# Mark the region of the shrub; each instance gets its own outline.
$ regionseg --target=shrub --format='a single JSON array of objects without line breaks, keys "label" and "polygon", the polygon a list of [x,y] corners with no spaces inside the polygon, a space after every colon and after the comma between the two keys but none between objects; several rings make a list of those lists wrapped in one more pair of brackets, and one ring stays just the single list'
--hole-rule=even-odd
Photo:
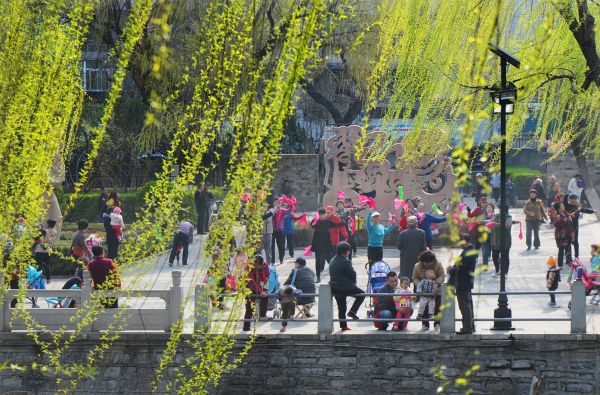
[{"label": "shrub", "polygon": [[[79,219],[84,218],[91,222],[97,222],[99,213],[97,204],[98,200],[99,192],[91,193],[81,194],[77,200],[73,208],[69,211],[64,219],[65,222],[77,222]],[[120,193],[119,197],[121,201],[122,214],[125,222],[130,223],[134,221],[139,210],[144,204],[144,197],[154,182],[150,182],[133,192]],[[188,217],[194,221],[197,216],[194,201],[194,196],[195,190],[185,191],[182,210],[188,213]],[[212,194],[216,200],[223,200],[227,189],[220,187],[216,187],[211,189]],[[61,207],[65,207],[70,197],[58,188],[56,192]]]},{"label": "shrub", "polygon": [[512,178],[515,185],[516,195],[516,199],[527,199],[529,191],[533,182],[537,177],[541,177],[540,171],[538,170],[525,167],[521,166],[507,166],[507,176]]}]

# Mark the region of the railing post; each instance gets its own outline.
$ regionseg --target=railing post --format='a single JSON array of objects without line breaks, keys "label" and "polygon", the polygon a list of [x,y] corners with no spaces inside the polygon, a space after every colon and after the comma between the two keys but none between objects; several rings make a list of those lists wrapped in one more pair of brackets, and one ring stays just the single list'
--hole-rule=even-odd
[{"label": "railing post", "polygon": [[577,280],[572,282],[571,293],[571,333],[576,334],[581,334],[586,333],[586,302],[585,287],[583,281]]},{"label": "railing post", "polygon": [[440,315],[441,313],[440,324],[440,333],[443,333],[447,334],[455,332],[455,299],[453,289],[446,284],[443,284],[441,288],[441,308]]},{"label": "railing post", "polygon": [[[80,308],[92,308],[91,303],[91,293],[93,290],[93,286],[91,276],[88,270],[84,269],[83,272],[83,285],[81,289],[81,303]],[[84,337],[88,334],[93,331],[93,322],[91,325],[86,327],[82,328],[81,332]]]},{"label": "railing post", "polygon": [[194,307],[194,332],[207,330],[209,327],[210,301],[208,291],[207,284],[197,284],[195,288]]},{"label": "railing post", "polygon": [[319,287],[318,304],[318,334],[331,334],[333,331],[333,307],[331,286],[329,284],[325,284],[321,283]]},{"label": "railing post", "polygon": [[169,329],[176,323],[183,318],[183,289],[181,285],[182,271],[171,271],[173,284],[170,289],[169,312]]}]

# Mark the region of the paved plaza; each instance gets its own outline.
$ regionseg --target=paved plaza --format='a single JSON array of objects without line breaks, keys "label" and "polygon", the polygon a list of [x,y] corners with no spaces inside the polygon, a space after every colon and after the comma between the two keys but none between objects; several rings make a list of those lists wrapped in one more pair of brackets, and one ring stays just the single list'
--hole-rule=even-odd
[{"label": "paved plaza", "polygon": [[[168,289],[171,285],[171,270],[182,270],[182,283],[186,302],[185,317],[185,331],[190,332],[193,328],[193,316],[194,288],[201,280],[207,268],[207,261],[201,253],[206,237],[198,235],[190,248],[189,265],[168,267],[168,254],[162,255],[147,267],[123,272],[123,287],[130,289]],[[542,224],[541,231],[541,250],[526,251],[525,241],[518,239],[519,225],[513,226],[513,246],[510,257],[510,270],[507,279],[507,291],[545,291],[546,260],[548,256],[557,254],[553,234],[554,228],[549,224]],[[569,318],[568,304],[570,299],[570,295],[557,295],[558,307],[548,307],[548,295],[509,296],[509,304],[514,318]],[[513,325],[516,333],[555,334],[570,333],[570,321],[544,322],[532,322],[514,321]],[[580,225],[581,261],[589,265],[589,245],[600,240],[600,224],[593,215],[585,215]],[[490,261],[490,271],[477,274],[473,292],[498,292],[500,279],[492,276],[493,266]],[[493,311],[497,305],[497,296],[474,296],[475,318],[493,318]],[[366,248],[359,248],[358,256],[353,259],[354,267],[358,276],[358,285],[365,290],[367,285],[366,258]],[[600,333],[600,307],[587,303],[587,333]],[[287,333],[317,333],[317,323],[296,320],[289,324]],[[164,302],[154,298],[135,298],[125,302],[132,307],[156,308],[164,306]],[[461,250],[450,248],[435,248],[435,252],[444,267],[449,266]],[[395,272],[399,270],[399,251],[393,248],[385,248],[384,259]],[[376,333],[373,324],[369,322],[350,322],[351,333]],[[281,326],[280,322],[258,322],[257,333],[278,333]],[[287,256],[284,263],[276,267],[282,284],[293,268],[293,259]],[[499,333],[490,331],[493,322],[476,322],[477,334]],[[568,291],[569,287],[566,281],[568,269],[562,271],[563,280],[559,286],[559,291]],[[407,333],[420,331],[421,326],[420,322],[409,322]],[[47,288],[57,289],[62,286],[64,279],[56,278]],[[370,301],[368,297],[358,313],[361,318],[366,318],[366,309]],[[511,210],[514,219],[523,221],[522,209]],[[329,280],[327,266],[322,275],[323,283]],[[314,269],[314,256],[307,258],[308,266]],[[297,257],[302,255],[303,247],[296,250]],[[456,317],[460,319],[460,313],[457,308]],[[335,322],[335,332],[340,330]],[[316,305],[312,312],[317,313]],[[478,271],[482,269],[479,262]],[[335,316],[338,310],[334,307]],[[461,328],[458,321],[457,329]]]}]

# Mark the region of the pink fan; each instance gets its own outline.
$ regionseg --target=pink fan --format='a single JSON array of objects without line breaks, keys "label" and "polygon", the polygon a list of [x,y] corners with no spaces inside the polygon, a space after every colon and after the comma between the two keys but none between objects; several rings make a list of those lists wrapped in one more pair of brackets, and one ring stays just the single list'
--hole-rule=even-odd
[{"label": "pink fan", "polygon": [[342,190],[338,190],[338,196],[337,194],[338,200],[345,200],[345,194]]},{"label": "pink fan", "polygon": [[377,209],[377,205],[375,199],[364,195],[360,195],[359,198],[359,202],[367,205],[373,209]]},{"label": "pink fan", "polygon": [[307,221],[307,217],[306,213],[304,213],[298,222],[299,226],[303,227],[308,225]]},{"label": "pink fan", "polygon": [[304,256],[312,256],[312,246],[310,245],[308,246],[304,249]]}]

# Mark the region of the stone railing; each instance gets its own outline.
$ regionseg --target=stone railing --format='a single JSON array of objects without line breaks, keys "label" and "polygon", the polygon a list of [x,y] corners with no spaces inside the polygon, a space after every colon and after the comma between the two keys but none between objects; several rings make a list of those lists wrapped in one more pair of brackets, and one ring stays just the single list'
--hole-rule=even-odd
[{"label": "stone railing", "polygon": [[[577,280],[572,282],[571,291],[510,291],[503,294],[510,295],[533,296],[531,295],[566,294],[571,295],[570,318],[527,317],[513,318],[474,317],[474,321],[510,321],[547,322],[570,321],[571,327],[570,332],[574,334],[586,334],[586,293],[583,281]],[[318,308],[317,319],[304,319],[300,322],[317,322],[317,333],[321,335],[327,335],[332,333],[334,329],[334,323],[341,320],[334,318],[334,309],[331,285],[322,283],[319,287],[319,294],[303,294],[307,296],[314,296],[318,298]],[[214,322],[211,318],[210,296],[206,285],[198,284],[195,290],[195,301],[194,326],[196,330],[205,330]],[[460,320],[455,317],[455,298],[454,293],[448,289],[448,284],[443,284],[441,291],[441,303],[443,307],[440,312],[440,334],[455,334],[455,323]],[[365,318],[351,321],[356,322],[373,322],[422,321],[415,318],[401,319]],[[365,297],[382,296],[390,296],[398,294],[372,293],[358,294]],[[473,292],[472,295],[483,295],[492,296],[499,295],[501,292]],[[273,319],[272,322],[284,321],[281,319]],[[405,294],[415,296],[420,294]]]},{"label": "stone railing", "polygon": [[[78,308],[70,308],[52,307],[27,308],[27,312],[34,321],[50,331],[64,328],[68,331],[75,330],[78,323],[77,316],[81,306],[85,306],[93,299],[104,297],[126,298],[119,301],[123,303],[134,298],[159,298],[165,302],[165,308],[133,308],[125,306],[117,308],[103,308],[98,314],[91,325],[83,330],[83,334],[110,329],[124,331],[160,331],[169,332],[172,325],[183,318],[183,289],[181,285],[181,271],[172,271],[172,287],[168,290],[125,290],[95,291],[92,287],[89,272],[84,271],[84,286],[80,289],[52,290],[8,290],[5,295],[0,314],[0,332],[22,331],[29,330],[18,311],[19,307],[11,308],[11,303],[21,291],[26,298],[37,298],[37,305],[45,305],[45,298],[69,298],[77,303]],[[111,326],[117,320],[118,324]]]}]

